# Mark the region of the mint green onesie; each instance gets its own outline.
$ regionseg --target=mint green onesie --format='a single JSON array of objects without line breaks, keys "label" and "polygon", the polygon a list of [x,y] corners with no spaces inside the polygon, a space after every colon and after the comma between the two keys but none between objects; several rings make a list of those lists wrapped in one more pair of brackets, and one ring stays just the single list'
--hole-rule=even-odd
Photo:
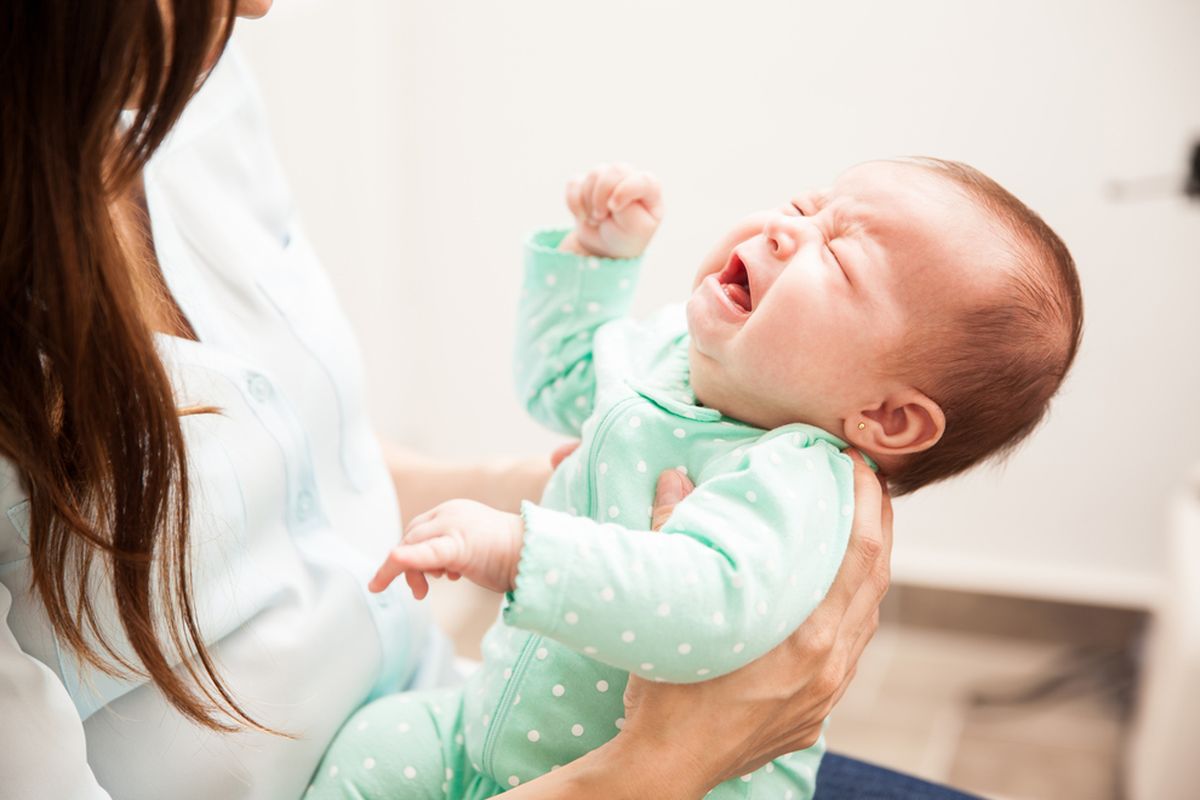
[{"label": "mint green onesie", "polygon": [[[841,562],[853,515],[853,466],[838,438],[804,423],[763,431],[696,404],[688,379],[687,333],[682,307],[671,307],[642,323],[625,318],[640,262],[579,257],[555,249],[565,232],[537,233],[528,245],[515,368],[521,397],[536,419],[565,434],[581,437],[581,446],[554,471],[541,503],[522,506],[526,530],[515,587],[483,643],[484,665],[461,689],[386,696],[363,707],[340,731],[314,776],[310,797],[485,798],[532,779],[602,745],[624,725],[622,695],[629,672],[657,681],[694,682],[729,673],[773,648],[801,623],[824,596]],[[824,745],[822,741],[713,789],[713,798],[810,798]],[[658,533],[648,530],[657,476],[669,467],[683,470],[697,485]],[[721,737],[720,720],[714,719],[712,737]]]}]

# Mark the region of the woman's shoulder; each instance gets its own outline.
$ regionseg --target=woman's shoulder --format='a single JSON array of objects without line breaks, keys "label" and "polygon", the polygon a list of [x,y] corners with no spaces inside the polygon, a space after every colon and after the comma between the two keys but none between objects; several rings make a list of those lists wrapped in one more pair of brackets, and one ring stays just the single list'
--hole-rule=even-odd
[{"label": "woman's shoulder", "polygon": [[215,129],[225,127],[234,115],[246,115],[247,111],[259,121],[261,114],[261,101],[253,75],[241,54],[236,42],[230,42],[222,56],[206,77],[201,87],[191,99],[166,139],[153,156],[153,162],[158,163],[170,160],[176,153],[184,151]]}]

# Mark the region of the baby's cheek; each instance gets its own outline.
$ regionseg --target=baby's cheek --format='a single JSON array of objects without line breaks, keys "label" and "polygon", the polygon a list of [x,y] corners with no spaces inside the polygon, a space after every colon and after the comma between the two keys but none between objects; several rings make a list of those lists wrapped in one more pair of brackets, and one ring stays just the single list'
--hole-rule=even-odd
[{"label": "baby's cheek", "polygon": [[763,390],[782,399],[807,396],[832,389],[862,366],[861,353],[855,343],[859,342],[858,332],[839,325],[828,306],[787,296],[789,287],[768,300],[769,305],[753,332],[754,339],[740,365],[764,377]]}]

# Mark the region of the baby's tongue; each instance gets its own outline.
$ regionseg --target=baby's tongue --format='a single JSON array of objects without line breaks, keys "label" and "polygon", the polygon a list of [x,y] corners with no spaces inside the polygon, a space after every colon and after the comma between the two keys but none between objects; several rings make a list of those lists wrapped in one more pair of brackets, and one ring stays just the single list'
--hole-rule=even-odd
[{"label": "baby's tongue", "polygon": [[747,312],[751,311],[751,299],[746,287],[740,284],[726,283],[723,288],[728,297],[737,305]]}]

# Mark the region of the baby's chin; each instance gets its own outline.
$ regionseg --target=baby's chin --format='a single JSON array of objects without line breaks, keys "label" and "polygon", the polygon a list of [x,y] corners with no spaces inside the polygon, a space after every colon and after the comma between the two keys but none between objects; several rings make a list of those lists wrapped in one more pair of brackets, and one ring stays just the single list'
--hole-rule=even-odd
[{"label": "baby's chin", "polygon": [[723,415],[760,428],[768,428],[773,427],[757,412],[751,399],[738,395],[736,379],[724,373],[719,362],[700,351],[693,340],[689,345],[690,384],[698,405],[720,411]]},{"label": "baby's chin", "polygon": [[785,408],[777,404],[773,406],[771,398],[756,396],[752,391],[744,391],[746,384],[724,371],[720,361],[708,356],[697,347],[693,338],[689,345],[688,353],[690,373],[690,384],[698,405],[720,411],[725,416],[764,430],[770,430],[792,423],[804,423],[817,426],[839,435],[835,424],[837,417],[830,413],[826,418],[817,413],[807,413],[798,408]]},{"label": "baby's chin", "polygon": [[689,373],[689,380],[692,390],[695,395],[697,404],[704,407],[717,408],[710,400],[711,398],[708,390],[710,386],[708,372],[710,359],[698,351],[694,338],[690,338],[688,349]]}]

